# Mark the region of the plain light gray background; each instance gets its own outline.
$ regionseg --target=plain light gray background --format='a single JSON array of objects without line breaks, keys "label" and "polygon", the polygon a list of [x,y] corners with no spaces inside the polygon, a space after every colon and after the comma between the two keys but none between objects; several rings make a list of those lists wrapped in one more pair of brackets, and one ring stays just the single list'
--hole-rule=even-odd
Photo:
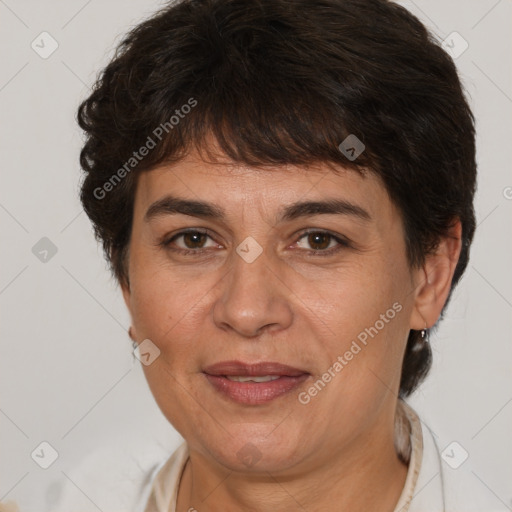
[{"label": "plain light gray background", "polygon": [[[99,446],[121,441],[129,452],[130,440],[158,439],[171,450],[180,439],[155,405],[138,362],[133,360],[127,331],[129,320],[120,292],[108,273],[102,254],[92,235],[91,226],[78,201],[80,133],[74,118],[79,101],[88,94],[97,72],[106,63],[121,35],[164,3],[152,0],[74,0],[70,1],[0,0],[2,65],[0,70],[1,152],[0,220],[2,232],[0,276],[1,337],[0,390],[0,501],[16,500],[24,511],[51,510],[52,497],[80,460]],[[477,119],[478,141],[479,187],[476,202],[478,228],[468,268],[438,333],[431,339],[434,352],[434,367],[426,382],[409,401],[436,435],[441,449],[456,440],[470,456],[458,470],[472,472],[475,486],[483,486],[496,497],[496,507],[512,510],[512,418],[511,337],[512,273],[510,269],[512,237],[510,226],[512,204],[511,145],[512,128],[511,39],[512,1],[478,0],[468,1],[420,0],[402,2],[442,39],[457,31],[470,46],[455,60]],[[41,469],[30,456],[43,440],[51,444],[60,456],[49,469]],[[44,60],[30,45],[45,30],[59,43],[56,51]],[[57,253],[42,263],[31,250],[45,236],[57,247]],[[94,489],[80,489],[80,482],[74,482],[78,493],[94,500]]]}]

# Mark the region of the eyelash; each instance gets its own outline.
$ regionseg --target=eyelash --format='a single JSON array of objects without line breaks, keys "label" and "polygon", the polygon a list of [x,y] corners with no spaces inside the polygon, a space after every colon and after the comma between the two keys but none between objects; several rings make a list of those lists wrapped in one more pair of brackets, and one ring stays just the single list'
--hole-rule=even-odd
[{"label": "eyelash", "polygon": [[[334,240],[340,245],[326,250],[305,250],[310,254],[317,256],[326,256],[334,254],[343,248],[351,247],[348,241],[325,230],[310,230],[301,233],[297,241],[299,241],[311,234],[319,234],[327,236],[332,240]],[[212,238],[209,232],[205,230],[195,229],[181,231],[170,238],[164,240],[157,245],[163,246],[166,249],[184,255],[201,255],[209,249],[188,249],[174,248],[170,246],[171,243],[181,236],[189,233],[196,234],[202,234]]]}]

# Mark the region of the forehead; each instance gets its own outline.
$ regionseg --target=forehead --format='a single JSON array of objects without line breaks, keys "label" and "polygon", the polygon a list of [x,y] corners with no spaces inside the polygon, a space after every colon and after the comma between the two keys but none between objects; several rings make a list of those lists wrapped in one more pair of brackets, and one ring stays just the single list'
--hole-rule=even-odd
[{"label": "forehead", "polygon": [[377,213],[380,217],[387,211],[392,214],[393,208],[384,185],[378,176],[369,172],[362,174],[354,170],[320,163],[308,166],[283,165],[260,168],[226,161],[208,162],[203,160],[195,154],[190,154],[179,162],[158,167],[140,174],[137,181],[136,208],[138,215],[144,215],[150,205],[169,194],[193,200],[206,200],[219,206],[228,214],[238,215],[243,211],[258,211],[263,214],[273,214],[283,206],[301,200],[315,201],[325,199],[341,199],[363,206],[374,217]]}]

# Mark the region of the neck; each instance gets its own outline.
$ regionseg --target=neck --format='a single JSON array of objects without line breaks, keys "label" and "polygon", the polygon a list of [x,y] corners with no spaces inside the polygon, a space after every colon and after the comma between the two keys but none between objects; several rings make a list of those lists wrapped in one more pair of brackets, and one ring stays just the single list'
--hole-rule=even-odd
[{"label": "neck", "polygon": [[[381,420],[372,429],[338,450],[331,449],[323,456],[315,456],[315,463],[308,461],[307,468],[272,473],[252,474],[237,473],[218,466],[192,450],[181,480],[176,512],[187,512],[196,510],[200,512],[220,512],[240,510],[285,512],[291,510],[305,510],[312,512],[327,510],[378,510],[384,512],[392,512],[397,504],[407,476],[407,467],[399,458],[395,449],[393,423],[390,428],[384,428]],[[389,424],[389,418],[384,418],[384,424]]]}]

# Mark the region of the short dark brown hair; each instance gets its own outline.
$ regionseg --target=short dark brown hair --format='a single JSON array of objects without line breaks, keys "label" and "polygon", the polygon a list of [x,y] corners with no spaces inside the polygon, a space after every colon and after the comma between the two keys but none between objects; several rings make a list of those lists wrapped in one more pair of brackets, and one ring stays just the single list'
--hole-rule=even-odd
[{"label": "short dark brown hair", "polygon": [[[212,136],[221,150],[232,160],[254,166],[325,163],[379,175],[404,221],[408,261],[412,267],[420,265],[458,218],[462,225],[462,249],[452,282],[452,290],[466,268],[475,227],[473,200],[476,184],[475,139],[474,120],[452,59],[445,53],[433,35],[407,9],[386,0],[183,0],[170,4],[131,30],[120,44],[109,64],[103,69],[89,97],[78,108],[78,123],[87,136],[79,158],[85,174],[80,197],[117,280],[129,286],[126,259],[130,237],[137,174],[164,162],[178,162],[193,147],[210,155],[207,142]],[[427,375],[432,361],[430,346],[422,340],[419,332],[411,329],[405,353],[400,386],[400,397],[407,397]],[[338,147],[352,133],[365,145],[365,150],[354,160]],[[145,146],[148,150],[142,159],[137,151]]]}]

